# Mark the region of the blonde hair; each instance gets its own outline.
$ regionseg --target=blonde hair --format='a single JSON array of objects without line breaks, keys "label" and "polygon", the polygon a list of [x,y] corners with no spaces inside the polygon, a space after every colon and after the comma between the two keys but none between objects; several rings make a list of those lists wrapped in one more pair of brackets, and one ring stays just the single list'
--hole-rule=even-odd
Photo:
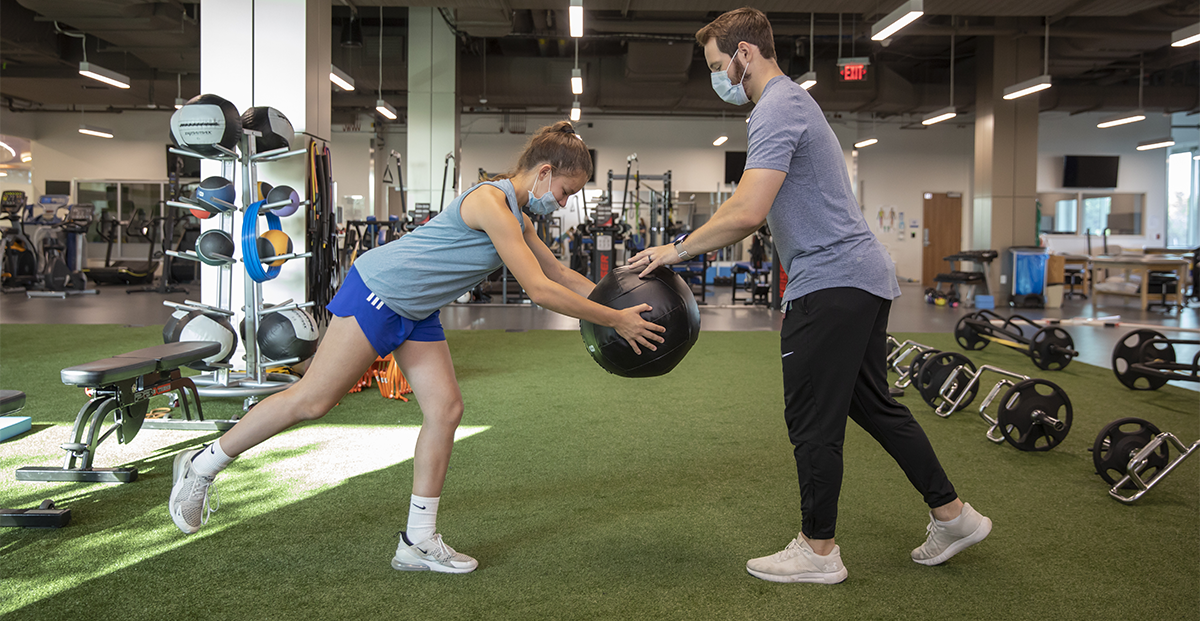
[{"label": "blonde hair", "polygon": [[541,128],[530,138],[520,155],[514,170],[494,176],[490,180],[508,179],[546,163],[550,164],[554,173],[571,176],[581,173],[590,178],[593,170],[591,157],[586,145],[576,132],[570,121],[559,121],[553,124]]}]

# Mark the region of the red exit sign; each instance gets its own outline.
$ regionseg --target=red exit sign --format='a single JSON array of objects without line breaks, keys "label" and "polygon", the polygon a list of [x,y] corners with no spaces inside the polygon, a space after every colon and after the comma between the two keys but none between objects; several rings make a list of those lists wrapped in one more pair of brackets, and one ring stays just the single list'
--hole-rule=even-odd
[{"label": "red exit sign", "polygon": [[866,80],[867,74],[867,65],[861,64],[847,64],[840,67],[839,74],[842,80],[847,82],[854,81],[862,81]]}]

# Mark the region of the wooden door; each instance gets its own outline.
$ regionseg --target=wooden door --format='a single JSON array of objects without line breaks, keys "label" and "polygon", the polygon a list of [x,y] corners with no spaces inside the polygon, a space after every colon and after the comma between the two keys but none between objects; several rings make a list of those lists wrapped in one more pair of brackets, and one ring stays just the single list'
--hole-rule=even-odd
[{"label": "wooden door", "polygon": [[924,287],[935,287],[934,279],[938,273],[949,272],[951,268],[945,257],[961,251],[962,226],[962,202],[961,193],[924,193],[924,227],[921,233],[923,238],[922,283]]}]

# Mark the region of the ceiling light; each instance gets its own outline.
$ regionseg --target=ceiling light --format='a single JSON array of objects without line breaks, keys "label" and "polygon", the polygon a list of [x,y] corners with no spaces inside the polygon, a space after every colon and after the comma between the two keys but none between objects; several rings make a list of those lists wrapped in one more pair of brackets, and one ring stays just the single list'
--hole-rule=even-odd
[{"label": "ceiling light", "polygon": [[874,137],[869,137],[853,144],[855,148],[862,148],[876,144],[878,141],[878,139]]},{"label": "ceiling light", "polygon": [[1171,47],[1184,47],[1200,41],[1200,22],[1187,27],[1174,31],[1171,37],[1172,42]]},{"label": "ceiling light", "polygon": [[81,124],[78,131],[82,134],[110,139],[114,137],[112,130],[105,128],[85,124]]},{"label": "ceiling light", "polygon": [[948,120],[957,116],[956,110],[953,106],[949,106],[935,111],[923,117],[922,124],[927,126],[947,120]]},{"label": "ceiling light", "polygon": [[9,159],[17,157],[16,151],[9,145],[3,142],[0,142],[0,147],[9,152]]},{"label": "ceiling light", "polygon": [[383,116],[390,120],[396,120],[398,116],[396,109],[384,100],[379,98],[376,103],[376,111],[378,112]]},{"label": "ceiling light", "polygon": [[1144,151],[1173,146],[1176,142],[1170,137],[1166,137],[1139,142],[1135,150]]},{"label": "ceiling light", "polygon": [[583,93],[583,84],[581,72],[580,68],[575,68],[572,70],[571,85],[572,94],[578,95]]},{"label": "ceiling light", "polygon": [[1007,87],[1003,90],[1003,99],[1008,100],[1012,100],[1047,89],[1051,87],[1051,75],[1045,74],[1035,78]]},{"label": "ceiling light", "polygon": [[1110,117],[1098,123],[1097,128],[1108,128],[1141,121],[1146,119],[1143,109],[1125,113]]},{"label": "ceiling light", "polygon": [[713,146],[720,146],[724,144],[728,139],[727,135],[722,135],[713,141]]},{"label": "ceiling light", "polygon": [[9,174],[5,171],[0,171],[0,177],[7,177],[8,175]]},{"label": "ceiling light", "polygon": [[808,71],[794,80],[798,84],[805,90],[808,90],[817,84],[817,76],[815,71]]},{"label": "ceiling light", "polygon": [[363,45],[363,35],[360,21],[352,14],[349,21],[343,25],[340,37],[340,44],[342,47],[355,48],[361,48]]},{"label": "ceiling light", "polygon": [[79,63],[79,73],[84,76],[88,77],[121,89],[126,89],[130,88],[130,78],[124,75],[84,61]]},{"label": "ceiling light", "polygon": [[583,9],[582,0],[570,0],[569,17],[570,37],[579,38],[583,36]]},{"label": "ceiling light", "polygon": [[32,156],[31,152],[22,152],[19,160],[23,163],[28,163],[32,161]]},{"label": "ceiling light", "polygon": [[331,81],[345,91],[355,91],[355,83],[353,78],[335,66],[331,64],[330,79]]},{"label": "ceiling light", "polygon": [[904,27],[923,15],[923,0],[909,0],[872,26],[872,34],[871,39],[875,41],[881,41],[888,38]]},{"label": "ceiling light", "polygon": [[581,110],[579,102],[575,101],[570,112],[570,121],[579,121],[581,117]]},{"label": "ceiling light", "polygon": [[178,110],[182,108],[186,104],[186,100],[182,98],[178,97],[175,99],[174,108]]}]

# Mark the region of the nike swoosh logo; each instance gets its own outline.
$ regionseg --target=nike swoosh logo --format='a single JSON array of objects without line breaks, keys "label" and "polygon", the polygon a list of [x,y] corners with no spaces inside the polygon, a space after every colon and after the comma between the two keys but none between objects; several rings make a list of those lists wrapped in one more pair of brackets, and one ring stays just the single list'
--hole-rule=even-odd
[{"label": "nike swoosh logo", "polygon": [[793,354],[795,352],[787,352],[782,355],[783,358],[785,358]]},{"label": "nike swoosh logo", "polygon": [[418,505],[414,503],[411,505],[422,510],[426,510],[426,507],[424,506]]}]

